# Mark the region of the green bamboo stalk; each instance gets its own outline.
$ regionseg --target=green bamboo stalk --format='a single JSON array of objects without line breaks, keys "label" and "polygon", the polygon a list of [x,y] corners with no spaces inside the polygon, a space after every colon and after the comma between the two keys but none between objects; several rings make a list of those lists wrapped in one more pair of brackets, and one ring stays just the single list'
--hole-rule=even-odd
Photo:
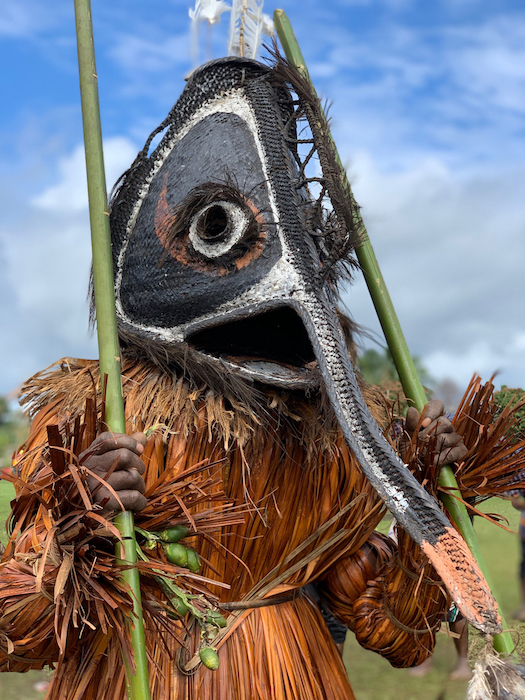
[{"label": "green bamboo stalk", "polygon": [[[362,270],[389,348],[398,372],[403,389],[409,403],[421,412],[427,402],[423,387],[420,381],[392,302],[358,207],[354,207],[354,222],[359,233],[361,242],[356,252]],[[451,495],[461,496],[454,474],[449,464],[440,471],[439,484],[452,495],[444,494],[440,497],[477,561],[481,571],[491,588],[486,566],[471,522],[465,505]],[[288,18],[283,10],[277,9],[274,13],[274,25],[287,59],[311,82],[305,61]],[[505,631],[493,637],[494,649],[506,655],[511,655],[515,649],[509,631]],[[349,196],[353,199],[351,188],[335,145],[332,140],[333,149],[341,169],[343,184]],[[504,630],[508,627],[498,606]],[[325,117],[327,133],[328,123]]]},{"label": "green bamboo stalk", "polygon": [[[120,354],[115,307],[113,270],[100,115],[90,0],[74,0],[76,24],[80,87],[83,122],[93,258],[93,272],[101,381],[106,381],[106,420],[109,430],[115,433],[126,433],[126,427],[122,392]],[[138,568],[133,566],[123,571],[122,578],[130,589],[133,601],[133,619],[130,623],[135,669],[127,668],[127,691],[130,700],[150,700],[148,671]],[[117,562],[127,566],[137,564],[133,513],[127,511],[116,516],[115,523],[124,539],[116,545]]]}]

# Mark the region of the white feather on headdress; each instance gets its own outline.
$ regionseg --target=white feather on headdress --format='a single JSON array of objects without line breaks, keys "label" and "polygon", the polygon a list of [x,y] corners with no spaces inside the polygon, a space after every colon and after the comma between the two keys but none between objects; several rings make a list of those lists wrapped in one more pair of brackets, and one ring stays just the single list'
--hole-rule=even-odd
[{"label": "white feather on headdress", "polygon": [[199,25],[205,22],[211,26],[219,22],[222,14],[227,11],[231,13],[229,37],[227,55],[232,55],[255,58],[262,42],[263,35],[273,36],[274,28],[272,19],[266,14],[262,12],[263,6],[263,0],[232,0],[231,6],[224,0],[196,0],[194,9],[189,9],[189,15],[192,21],[192,52],[196,58],[198,51],[198,39]]},{"label": "white feather on headdress", "polygon": [[195,8],[188,11],[193,24],[206,21],[211,24],[218,23],[223,12],[232,10],[225,0],[196,0]]},{"label": "white feather on headdress", "polygon": [[219,22],[222,14],[227,11],[231,11],[229,4],[224,0],[196,0],[194,9],[189,9],[189,16],[191,20],[191,51],[194,65],[198,65],[199,47],[199,26],[203,23],[207,23],[209,27]]},{"label": "white feather on headdress", "polygon": [[228,46],[228,55],[234,55],[255,58],[262,42],[263,35],[272,36],[274,31],[272,19],[262,12],[263,6],[263,0],[232,0],[232,6],[230,24],[230,36]]}]

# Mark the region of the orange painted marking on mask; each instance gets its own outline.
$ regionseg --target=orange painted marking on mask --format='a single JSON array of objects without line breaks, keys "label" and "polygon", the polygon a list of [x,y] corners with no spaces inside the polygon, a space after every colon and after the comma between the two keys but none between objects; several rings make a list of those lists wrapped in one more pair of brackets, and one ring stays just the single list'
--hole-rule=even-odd
[{"label": "orange painted marking on mask", "polygon": [[204,260],[195,258],[188,256],[189,238],[187,229],[182,235],[169,242],[168,232],[172,227],[177,217],[176,213],[171,213],[167,200],[168,172],[164,174],[163,185],[156,208],[154,223],[156,236],[163,247],[171,257],[175,259],[183,265],[191,268],[197,271],[216,276],[223,276],[229,273],[224,266],[208,263]]},{"label": "orange painted marking on mask", "polygon": [[[170,242],[168,234],[178,215],[171,212],[167,201],[168,171],[164,175],[163,184],[156,208],[154,222],[156,236],[164,249],[166,249],[169,255],[185,266],[191,267],[197,271],[214,276],[223,276],[228,274],[232,271],[217,262],[197,258],[188,253],[190,245],[188,231]],[[244,199],[253,213],[257,221],[261,226],[261,231],[259,237],[253,244],[252,248],[241,257],[234,261],[236,268],[240,270],[257,260],[264,250],[267,240],[266,232],[263,227],[265,223],[263,216],[250,199]]]}]

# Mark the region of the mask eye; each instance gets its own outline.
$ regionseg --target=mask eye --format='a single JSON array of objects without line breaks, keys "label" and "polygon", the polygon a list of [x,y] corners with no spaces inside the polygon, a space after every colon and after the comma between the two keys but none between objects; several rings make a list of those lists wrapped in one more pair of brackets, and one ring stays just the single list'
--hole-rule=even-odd
[{"label": "mask eye", "polygon": [[211,182],[204,183],[190,191],[177,207],[170,209],[167,199],[168,174],[164,178],[164,186],[160,193],[155,214],[155,232],[164,250],[158,266],[163,265],[167,255],[188,267],[216,276],[242,269],[258,258],[265,249],[267,242],[267,226],[262,212],[258,210],[252,200],[246,197],[235,187]]},{"label": "mask eye", "polygon": [[220,201],[205,206],[192,217],[189,228],[189,238],[192,245],[195,250],[209,258],[217,258],[228,252],[244,235],[249,223],[246,211],[240,206],[232,202]]},{"label": "mask eye", "polygon": [[204,241],[213,243],[222,242],[229,234],[231,230],[231,223],[226,209],[219,204],[211,205],[198,215],[195,224],[195,230],[199,238]]}]

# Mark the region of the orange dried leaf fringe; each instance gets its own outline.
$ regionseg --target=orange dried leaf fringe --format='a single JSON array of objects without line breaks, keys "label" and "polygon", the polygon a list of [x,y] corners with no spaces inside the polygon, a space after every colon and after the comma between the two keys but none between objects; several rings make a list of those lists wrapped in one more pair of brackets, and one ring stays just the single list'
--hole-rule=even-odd
[{"label": "orange dried leaf fringe", "polygon": [[[25,480],[15,475],[6,477],[18,488],[10,520],[12,532],[1,566],[0,589],[0,671],[24,671],[56,666],[49,696],[65,698],[102,697],[97,689],[103,686],[105,698],[120,698],[124,691],[123,660],[133,664],[128,628],[132,608],[130,596],[114,557],[114,537],[121,537],[113,524],[93,508],[80,455],[87,448],[101,427],[95,402],[88,399],[84,422],[79,417],[72,423],[44,425],[50,414],[47,410],[38,415],[32,431],[47,432],[48,450],[29,450],[20,459],[17,466],[28,473]],[[246,507],[236,508],[220,489],[222,463],[211,463],[206,459],[182,475],[174,476],[173,469],[165,471],[151,488],[148,506],[135,520],[140,527],[164,529],[174,524],[193,525],[196,538],[203,533],[213,545],[213,535],[223,527],[243,523]],[[209,579],[167,562],[162,547],[147,553],[149,561],[139,563],[148,644],[151,655],[159,648],[172,664],[175,646],[181,644],[181,625],[172,620],[173,611],[158,583],[158,574],[164,575],[190,594],[195,607],[204,611],[215,606],[216,596],[209,591]],[[187,502],[191,508],[202,507],[189,521]],[[39,462],[30,470],[30,464],[36,456]],[[201,476],[198,487],[194,483],[197,475]]]},{"label": "orange dried leaf fringe", "polygon": [[[201,535],[197,548],[204,562],[202,575],[231,586],[228,590],[214,583],[205,586],[223,602],[241,601],[254,595],[276,595],[301,587],[325,573],[343,554],[355,552],[367,539],[385,512],[378,498],[360,472],[332,416],[313,403],[269,394],[259,416],[225,407],[224,399],[204,391],[190,390],[186,384],[146,362],[135,362],[125,361],[124,394],[129,431],[146,429],[153,424],[160,427],[150,438],[143,454],[147,492],[186,477],[192,494],[183,499]],[[198,666],[190,677],[178,672],[171,659],[177,650],[186,648],[185,661],[191,659],[200,642],[199,628],[176,626],[183,645],[164,633],[164,645],[151,646],[148,642],[153,697],[179,699],[199,696],[199,700],[254,700],[254,688],[260,688],[260,698],[288,698],[291,687],[301,700],[352,697],[346,675],[319,612],[302,597],[286,604],[247,610],[230,625],[231,634],[219,649],[220,667],[214,675]],[[98,380],[96,363],[69,362],[31,380],[26,394],[37,412],[34,432],[52,422],[71,425],[83,411],[83,402]],[[250,511],[214,533],[206,512],[223,503],[219,491],[227,494],[226,518],[238,508]],[[138,526],[156,529],[166,510],[161,497],[137,518]],[[221,469],[218,485],[208,484],[216,503],[198,503],[204,480],[217,478]],[[98,695],[91,686],[85,691],[100,700],[120,699],[112,677],[111,695],[99,684]],[[53,695],[70,699],[67,668],[54,688]],[[113,663],[109,648],[102,654],[97,673],[109,678],[106,664]],[[218,465],[188,477],[188,473],[204,460]],[[24,473],[33,471],[40,456],[35,452],[22,467]],[[279,638],[269,634],[285,614],[288,621]],[[266,640],[268,655],[259,654],[261,640]],[[289,659],[304,659],[302,664],[282,665]],[[353,507],[337,518],[344,506],[355,500]],[[312,629],[312,637],[304,635],[299,628]],[[43,443],[33,435],[30,445]],[[52,403],[52,410],[43,405],[46,400]],[[267,580],[263,590],[257,586]],[[309,658],[309,670],[303,663]]]},{"label": "orange dried leaf fringe", "polygon": [[[175,497],[169,524],[195,522],[205,581],[199,577],[189,578],[184,584],[224,603],[249,599],[265,580],[264,595],[278,595],[320,579],[345,558],[351,558],[370,537],[384,510],[347,448],[332,414],[314,403],[269,392],[258,412],[226,402],[206,389],[198,389],[150,363],[127,358],[124,364],[124,385],[128,430],[133,431],[159,426],[145,448],[146,482],[150,503],[137,522],[144,529],[161,529],[172,483],[184,484],[185,494],[177,493],[187,509],[187,514]],[[318,611],[302,596],[283,604],[245,611],[232,622],[226,642],[219,647],[220,667],[215,674],[198,667],[187,677],[173,667],[177,649],[182,651],[185,665],[200,646],[200,629],[171,622],[158,613],[162,598],[156,589],[145,588],[146,629],[153,697],[174,699],[197,697],[201,700],[250,700],[257,698],[341,699],[352,697],[348,682]],[[410,662],[417,662],[432,644],[426,623],[447,607],[439,587],[426,582],[435,578],[412,542],[406,539],[403,564],[410,574],[400,568],[395,554],[387,560],[376,584],[388,607],[374,620],[381,628],[386,617],[392,627],[397,619],[408,628],[403,643],[415,649]],[[40,457],[30,446],[44,443],[46,425],[58,422],[61,431],[76,431],[76,419],[83,414],[86,398],[99,383],[97,363],[67,360],[32,379],[24,390],[36,413],[27,460],[22,465],[22,475],[28,483]],[[108,634],[104,640],[99,632],[86,657],[81,646],[55,676],[52,697],[113,700],[125,697],[117,640],[122,627],[111,627],[112,618],[104,604]],[[32,494],[29,505],[20,504],[14,534],[33,521],[44,522],[47,510],[40,494]],[[422,467],[416,450],[410,464],[431,492],[435,487],[435,472],[430,462]],[[417,603],[415,609],[400,599],[395,610],[389,602],[391,593],[409,599],[423,590],[422,585],[432,589],[430,604]],[[89,674],[95,665],[101,683],[88,682],[76,672],[81,666]],[[77,542],[83,518],[66,524]],[[354,507],[340,518],[334,517],[359,495]],[[33,529],[30,547],[40,543]],[[381,421],[381,401],[376,401],[376,414]],[[401,645],[394,650],[394,660],[403,653]],[[167,565],[160,552],[157,567]],[[162,628],[154,626],[153,619],[162,621]],[[379,642],[375,649],[389,653]],[[153,568],[144,563],[144,572]],[[231,585],[226,591],[220,582]]]},{"label": "orange dried leaf fringe", "polygon": [[498,410],[493,398],[494,386],[492,382],[482,384],[479,376],[474,376],[463,398],[454,418],[453,423],[456,430],[462,437],[469,451],[464,460],[457,466],[455,473],[463,498],[478,503],[496,495],[505,496],[510,489],[525,489],[525,440],[516,440],[514,430],[517,423],[516,414],[525,402],[509,403],[497,416]]}]

